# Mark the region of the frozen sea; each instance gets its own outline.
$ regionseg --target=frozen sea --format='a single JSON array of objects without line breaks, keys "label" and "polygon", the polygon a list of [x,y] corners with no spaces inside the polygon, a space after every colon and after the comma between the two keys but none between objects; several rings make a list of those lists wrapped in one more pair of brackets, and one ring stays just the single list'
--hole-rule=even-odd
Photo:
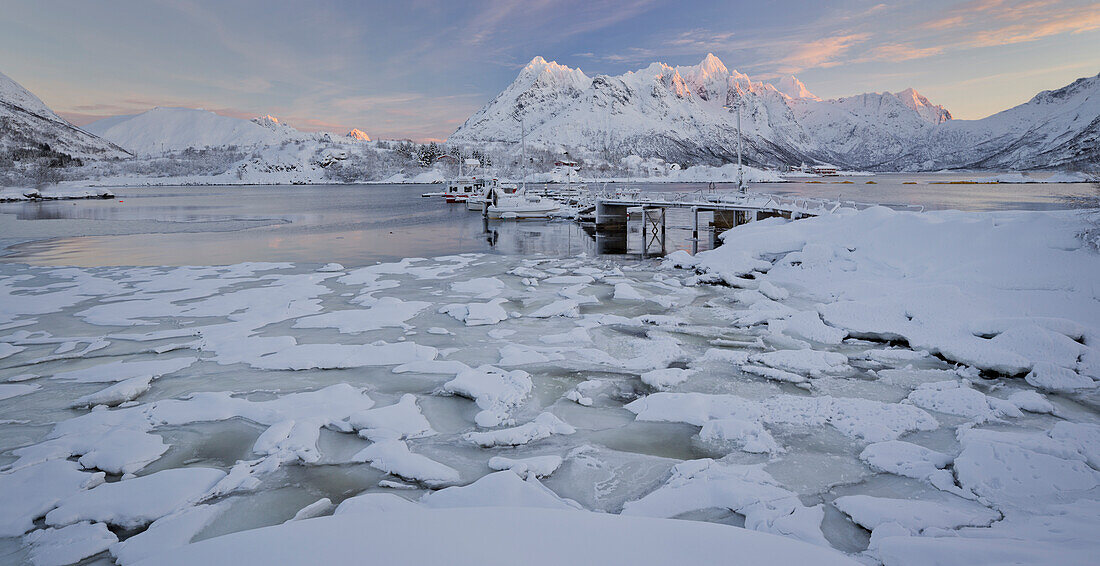
[{"label": "frozen sea", "polygon": [[[1036,539],[1025,497],[1062,506],[1045,514],[1071,524],[1095,524],[1098,440],[1096,397],[1062,370],[1085,380],[1100,365],[1087,330],[1048,317],[1022,331],[1023,342],[1050,341],[1052,370],[1032,378],[991,378],[989,371],[1013,362],[1009,354],[934,354],[893,337],[822,323],[813,289],[764,281],[765,267],[753,263],[721,284],[657,260],[597,255],[595,240],[572,221],[487,223],[464,207],[419,197],[428,185],[338,186],[121,188],[114,200],[0,204],[0,359],[0,562],[129,564],[185,543],[308,517],[392,506],[391,495],[432,508],[492,505],[538,506],[696,520],[741,526],[835,549],[872,562],[936,551],[907,546],[918,536],[972,531],[978,555],[1006,540]],[[1073,208],[1075,197],[1096,196],[1094,185],[907,185],[939,176],[854,177],[851,184],[795,183],[761,189],[850,200],[919,203],[931,209],[1038,210]],[[1013,468],[1029,461],[1058,478],[1055,493],[1027,481],[1010,489]],[[1057,523],[1061,538],[1036,540],[1087,554]],[[699,190],[706,186],[658,184],[645,190]],[[822,250],[825,243],[801,251],[808,269]],[[833,258],[834,265],[861,265],[858,258]],[[996,318],[993,335],[1015,325]],[[1009,469],[990,480],[980,470]],[[1067,433],[1063,422],[1092,428]]]},{"label": "frozen sea", "polygon": [[[249,261],[340,262],[351,266],[370,262],[471,252],[511,255],[566,256],[597,253],[594,239],[573,222],[512,222],[484,224],[480,216],[436,198],[420,198],[421,193],[439,189],[431,185],[316,185],[304,186],[159,187],[115,188],[117,199],[0,204],[0,261],[89,267],[107,265],[219,265]],[[988,174],[946,173],[938,174],[882,174],[869,177],[839,177],[753,185],[753,191],[868,202],[922,205],[929,209],[990,210],[1047,210],[1073,207],[1075,198],[1099,196],[1097,184],[1015,184],[969,185],[933,184],[984,177]],[[686,214],[670,220],[669,250],[690,248],[690,220]],[[650,184],[610,184],[608,188],[635,187],[650,191],[701,191],[707,184],[654,183]],[[717,184],[718,190],[733,189],[732,185]]]}]

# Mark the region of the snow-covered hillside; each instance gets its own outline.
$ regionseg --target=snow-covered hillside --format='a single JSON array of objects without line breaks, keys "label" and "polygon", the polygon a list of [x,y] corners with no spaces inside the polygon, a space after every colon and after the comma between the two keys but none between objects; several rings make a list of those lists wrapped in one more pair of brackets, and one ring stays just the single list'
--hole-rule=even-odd
[{"label": "snow-covered hillside", "polygon": [[127,153],[120,148],[71,124],[57,115],[38,98],[6,75],[0,73],[0,153],[7,154],[30,148],[39,151],[42,144],[48,144],[50,151],[80,159],[97,158],[126,157]]},{"label": "snow-covered hillside", "polygon": [[1057,167],[1065,168],[1090,164],[1095,168],[1100,162],[1100,75],[1080,79],[1060,89],[1040,92],[1028,102],[980,120],[969,121],[951,120],[932,130],[931,135],[892,164],[894,168],[923,169],[951,167],[1023,169]]},{"label": "snow-covered hillside", "polygon": [[245,120],[221,115],[201,109],[157,107],[141,114],[107,118],[84,126],[87,130],[139,155],[146,155],[193,148],[229,146],[248,147],[278,145],[285,141],[317,138],[316,134],[303,133],[271,116],[266,116]]},{"label": "snow-covered hillside", "polygon": [[949,111],[910,88],[897,93],[871,93],[829,100],[820,99],[795,77],[783,77],[774,84],[760,82],[727,67],[711,53],[698,66],[674,67],[659,63],[623,75],[587,77],[582,71],[536,57],[521,71],[515,81],[462,125],[447,141],[460,144],[519,143],[521,117],[532,147],[584,149],[606,155],[636,155],[680,162],[719,164],[732,160],[736,150],[736,106],[741,108],[745,159],[759,165],[807,162],[830,162],[847,168],[900,169],[937,169],[950,166],[1013,168],[1076,167],[1095,158],[1100,96],[1088,97],[1097,91],[1100,79],[1085,79],[1058,91],[1042,93],[1031,102],[981,121],[954,122]]}]

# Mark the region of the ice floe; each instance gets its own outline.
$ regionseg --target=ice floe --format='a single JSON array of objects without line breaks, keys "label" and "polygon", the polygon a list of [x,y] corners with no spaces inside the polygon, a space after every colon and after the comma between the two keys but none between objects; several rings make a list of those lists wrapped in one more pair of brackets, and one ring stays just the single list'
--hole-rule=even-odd
[{"label": "ice floe", "polygon": [[670,478],[663,486],[639,500],[627,503],[622,514],[670,518],[691,511],[717,507],[726,508],[745,516],[745,528],[784,535],[828,548],[829,544],[820,530],[824,512],[821,504],[809,507],[802,504],[796,493],[784,489],[759,466],[736,465],[708,459],[683,462],[674,467]]},{"label": "ice floe", "polygon": [[352,456],[351,462],[366,462],[376,469],[411,481],[415,481],[431,487],[436,487],[458,483],[461,477],[457,470],[422,455],[411,452],[405,442],[400,440],[382,440],[369,446]]},{"label": "ice floe", "polygon": [[475,369],[467,369],[457,374],[454,378],[443,385],[444,391],[469,398],[475,401],[481,410],[475,418],[478,425],[484,427],[491,427],[511,421],[510,411],[526,398],[532,388],[531,375],[522,370],[507,371],[491,366],[481,366]]},{"label": "ice floe", "polygon": [[404,394],[397,403],[387,406],[369,409],[352,414],[348,419],[349,424],[358,431],[360,436],[375,441],[390,439],[398,439],[419,438],[436,434],[429,422],[423,415],[416,401],[416,396],[412,394]]},{"label": "ice floe", "polygon": [[518,446],[559,434],[569,435],[575,433],[576,429],[551,413],[545,412],[540,414],[532,421],[515,427],[495,430],[467,433],[464,438],[482,447],[507,446]]},{"label": "ice floe", "polygon": [[498,456],[491,458],[488,462],[489,468],[497,471],[510,470],[525,479],[530,475],[541,478],[549,476],[560,467],[563,461],[560,456],[552,455],[536,456],[525,458],[515,459]]},{"label": "ice floe", "polygon": [[63,527],[35,531],[27,535],[24,540],[30,547],[30,561],[35,566],[62,566],[73,564],[107,550],[110,546],[118,541],[117,536],[108,529],[106,524],[100,523],[81,522]]},{"label": "ice floe", "polygon": [[143,526],[200,501],[210,488],[225,476],[225,472],[208,468],[178,468],[158,472],[145,476],[104,484],[68,497],[46,515],[46,524],[55,527],[69,525],[83,521],[95,521],[130,529]]}]

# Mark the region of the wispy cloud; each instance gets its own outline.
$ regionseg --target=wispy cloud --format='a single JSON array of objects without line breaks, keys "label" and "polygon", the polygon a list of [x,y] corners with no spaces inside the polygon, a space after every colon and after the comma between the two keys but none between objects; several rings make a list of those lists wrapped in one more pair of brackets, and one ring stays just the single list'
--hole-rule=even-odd
[{"label": "wispy cloud", "polygon": [[945,38],[949,44],[965,47],[987,47],[1027,42],[1061,34],[1074,34],[1100,29],[1100,4],[1093,2],[1067,2],[1055,0],[1027,0],[1021,1],[999,0],[977,0],[966,3],[948,11],[945,15],[929,20],[920,26],[922,29],[952,33],[952,38]]},{"label": "wispy cloud", "polygon": [[797,45],[794,49],[780,60],[778,71],[782,73],[795,73],[808,68],[825,68],[835,66],[845,61],[841,58],[855,45],[866,41],[872,36],[867,33],[846,33],[838,35],[826,37]]}]

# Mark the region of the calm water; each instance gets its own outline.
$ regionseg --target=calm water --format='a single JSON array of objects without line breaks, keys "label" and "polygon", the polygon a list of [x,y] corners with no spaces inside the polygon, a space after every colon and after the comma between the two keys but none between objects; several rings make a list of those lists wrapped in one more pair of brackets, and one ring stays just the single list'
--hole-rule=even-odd
[{"label": "calm water", "polygon": [[[62,201],[0,204],[0,245],[6,252],[0,260],[45,265],[213,265],[252,261],[340,262],[349,266],[404,257],[424,257],[469,252],[562,256],[598,253],[595,239],[571,221],[484,222],[480,215],[436,198],[420,198],[420,194],[439,186],[389,185],[318,185],[312,186],[178,187],[119,188],[113,200]],[[1068,208],[1070,198],[1100,195],[1097,185],[957,185],[928,183],[980,177],[988,174],[894,174],[751,186],[750,190],[860,201],[921,204],[929,208],[955,208],[971,210]],[[671,215],[667,221],[670,229],[668,249],[690,249],[690,214]],[[646,184],[638,188],[661,191],[694,191],[706,188],[706,184]],[[640,232],[632,231],[629,251],[640,251]]]}]

